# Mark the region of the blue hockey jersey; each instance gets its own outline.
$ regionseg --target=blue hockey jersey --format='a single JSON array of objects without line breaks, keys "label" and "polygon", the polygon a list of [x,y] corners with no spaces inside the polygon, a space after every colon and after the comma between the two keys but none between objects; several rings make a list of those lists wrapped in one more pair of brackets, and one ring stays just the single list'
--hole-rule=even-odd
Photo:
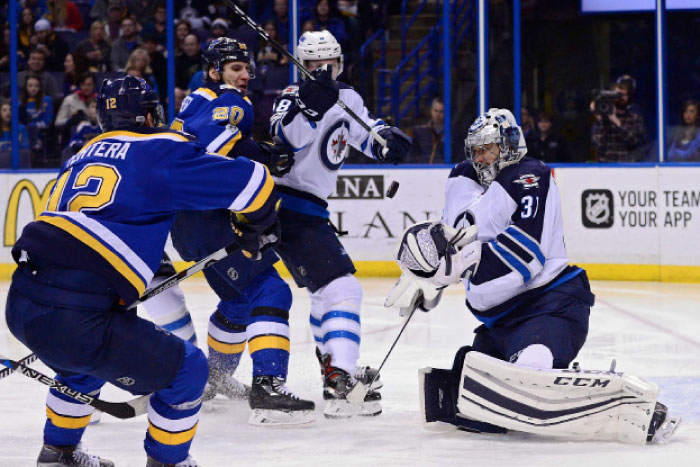
[{"label": "blue hockey jersey", "polygon": [[130,303],[142,294],[158,268],[175,212],[179,210],[203,210],[223,208],[245,213],[252,213],[260,209],[273,194],[273,182],[266,167],[246,159],[233,160],[206,152],[203,146],[181,133],[163,129],[143,128],[136,131],[113,131],[97,136],[65,163],[54,186],[45,211],[33,222],[26,226],[13,251],[15,257],[23,250],[60,265],[93,272],[107,278],[126,303]]},{"label": "blue hockey jersey", "polygon": [[242,138],[250,136],[253,123],[253,109],[250,99],[240,91],[233,87],[213,82],[207,82],[204,86],[199,88],[184,99],[180,111],[171,125],[172,129],[185,132],[194,135],[205,144],[208,151],[223,155],[229,155],[234,147]]}]

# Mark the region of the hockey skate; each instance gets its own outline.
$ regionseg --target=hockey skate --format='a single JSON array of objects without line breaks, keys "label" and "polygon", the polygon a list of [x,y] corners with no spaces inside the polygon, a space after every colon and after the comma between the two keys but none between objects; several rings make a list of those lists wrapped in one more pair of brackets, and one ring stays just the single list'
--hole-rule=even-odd
[{"label": "hockey skate", "polygon": [[251,389],[250,386],[240,382],[235,378],[227,373],[215,370],[210,367],[210,374],[202,396],[202,401],[205,402],[211,400],[218,394],[233,400],[244,400],[248,398]]},{"label": "hockey skate", "polygon": [[257,426],[282,425],[296,425],[314,422],[314,414],[315,404],[311,401],[301,399],[286,388],[284,379],[271,376],[259,376],[254,378],[248,401],[252,411],[248,424]]},{"label": "hockey skate", "polygon": [[[370,389],[375,391],[384,387],[378,370],[368,366],[363,367],[357,367],[357,369],[354,376],[356,380],[367,386],[371,385]],[[326,394],[326,386],[325,382],[326,366],[330,366],[331,356],[328,354],[322,354],[317,346],[316,349],[316,355],[321,368],[321,375],[324,382],[324,397]]]},{"label": "hockey skate", "polygon": [[342,369],[327,365],[324,377],[324,400],[326,400],[326,405],[324,409],[324,414],[326,418],[348,418],[356,415],[369,416],[375,416],[381,414],[382,410],[381,405],[381,394],[377,391],[370,388],[365,396],[363,403],[359,406],[351,403],[347,400],[347,395],[354,387],[357,384],[358,380]]},{"label": "hockey skate", "polygon": [[167,464],[157,461],[150,457],[147,458],[147,462],[146,467],[197,467],[199,466],[195,460],[189,455],[186,459],[176,464]]},{"label": "hockey skate", "polygon": [[44,444],[37,460],[37,467],[114,467],[114,462],[90,454],[79,445],[73,446],[52,446]]},{"label": "hockey skate", "polygon": [[662,403],[656,402],[654,413],[651,420],[649,430],[647,436],[647,442],[650,444],[665,444],[675,433],[681,421],[680,417],[670,415],[666,406]]}]

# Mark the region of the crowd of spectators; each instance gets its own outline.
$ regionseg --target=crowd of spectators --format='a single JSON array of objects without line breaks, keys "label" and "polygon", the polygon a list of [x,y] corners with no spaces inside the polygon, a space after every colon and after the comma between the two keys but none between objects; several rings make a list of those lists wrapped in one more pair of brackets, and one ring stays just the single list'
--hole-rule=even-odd
[{"label": "crowd of spectators", "polygon": [[[57,167],[79,147],[81,142],[98,131],[93,110],[96,93],[103,79],[128,74],[145,78],[159,94],[164,105],[168,105],[166,44],[167,12],[164,0],[20,0],[18,11],[18,75],[21,167]],[[251,81],[248,91],[254,104],[256,137],[265,137],[273,102],[280,90],[289,84],[288,58],[263,40],[241,20],[235,16],[223,0],[175,0],[175,110],[184,97],[202,84],[201,52],[213,38],[227,36],[243,41],[251,48],[257,63],[257,79]],[[346,75],[350,76],[359,46],[386,20],[386,0],[299,0],[300,23],[310,30],[327,29],[334,33],[345,50]],[[253,19],[262,25],[272,38],[288,47],[289,37],[288,0],[244,0],[239,2]],[[9,99],[10,29],[7,19],[8,7],[0,8],[2,31],[0,37],[0,96]],[[3,100],[0,145],[0,167],[9,167],[10,135],[9,101]]]}]

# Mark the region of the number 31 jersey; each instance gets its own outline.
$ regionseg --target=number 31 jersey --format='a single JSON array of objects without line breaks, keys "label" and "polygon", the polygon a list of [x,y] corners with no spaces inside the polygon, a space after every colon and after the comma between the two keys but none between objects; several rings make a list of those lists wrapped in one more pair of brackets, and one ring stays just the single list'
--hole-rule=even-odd
[{"label": "number 31 jersey", "polygon": [[482,242],[481,259],[475,272],[465,283],[468,305],[478,319],[488,325],[505,316],[519,304],[570,279],[581,272],[580,268],[569,266],[565,247],[559,193],[550,168],[538,160],[526,157],[518,163],[503,168],[485,192],[470,161],[462,162],[453,168],[446,185],[446,202],[442,220],[451,226],[460,227],[476,224],[478,228],[478,240]]}]

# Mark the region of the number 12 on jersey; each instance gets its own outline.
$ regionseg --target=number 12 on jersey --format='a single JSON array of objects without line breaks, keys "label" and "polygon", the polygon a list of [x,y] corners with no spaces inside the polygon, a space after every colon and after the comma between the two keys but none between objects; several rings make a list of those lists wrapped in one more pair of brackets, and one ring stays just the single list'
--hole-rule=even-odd
[{"label": "number 12 on jersey", "polygon": [[[62,201],[66,202],[64,210],[76,212],[95,211],[104,208],[113,202],[121,177],[120,173],[114,166],[98,163],[93,163],[85,166],[77,173],[70,188],[66,189],[67,182],[71,177],[74,168],[70,168],[60,176],[55,185],[47,206],[47,211],[53,212],[57,211]],[[64,200],[64,196],[70,197]]]}]

